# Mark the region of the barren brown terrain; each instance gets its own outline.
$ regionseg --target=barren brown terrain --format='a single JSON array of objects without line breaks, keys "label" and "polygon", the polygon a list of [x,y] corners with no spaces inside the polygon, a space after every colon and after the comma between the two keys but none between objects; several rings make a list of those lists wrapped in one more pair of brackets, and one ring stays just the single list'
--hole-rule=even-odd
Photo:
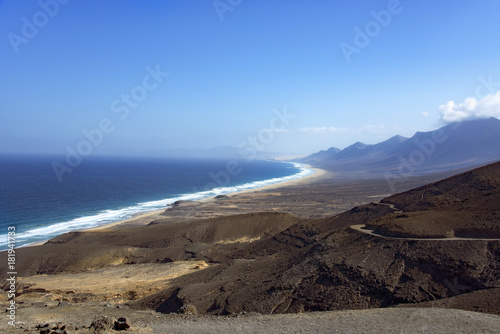
[{"label": "barren brown terrain", "polygon": [[[221,197],[202,202],[178,203],[154,219],[132,221],[128,224],[107,229],[64,234],[40,246],[18,249],[16,254],[19,271],[17,292],[19,332],[40,333],[34,326],[59,322],[72,323],[67,332],[96,332],[91,325],[97,316],[126,317],[133,323],[130,331],[141,333],[163,333],[210,332],[210,327],[228,331],[289,333],[288,324],[294,323],[294,330],[325,332],[332,326],[341,326],[338,332],[415,332],[419,330],[439,331],[457,326],[453,332],[495,332],[500,321],[500,241],[495,233],[499,225],[500,167],[497,163],[437,182],[444,174],[409,179],[399,190],[415,189],[387,197],[385,180],[338,180],[330,174],[307,183]],[[354,224],[373,229],[380,235],[372,235],[353,229]],[[422,308],[434,307],[484,312],[489,314],[451,310],[427,310]],[[4,260],[0,265],[2,275],[7,272]],[[318,328],[313,330],[311,321],[317,322]],[[430,240],[426,237],[443,238],[447,240]],[[449,239],[460,236],[468,240]],[[370,311],[345,310],[378,309]],[[289,313],[302,314],[276,316]],[[3,295],[2,305],[7,305]],[[261,326],[272,323],[269,328]]]},{"label": "barren brown terrain", "polygon": [[405,193],[393,195],[382,200],[382,203],[393,205],[397,210],[394,214],[383,217],[369,223],[369,227],[384,235],[408,237],[431,237],[500,238],[500,217],[498,217],[500,205],[500,170],[497,163],[434,183],[413,189]]}]

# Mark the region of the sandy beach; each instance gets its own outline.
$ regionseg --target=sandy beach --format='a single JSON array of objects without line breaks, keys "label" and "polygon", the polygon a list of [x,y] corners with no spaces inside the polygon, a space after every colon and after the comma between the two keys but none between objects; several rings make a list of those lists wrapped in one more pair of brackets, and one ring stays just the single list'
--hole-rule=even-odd
[{"label": "sandy beach", "polygon": [[[313,174],[298,179],[294,179],[264,186],[259,188],[243,190],[228,194],[227,196],[240,196],[244,195],[255,196],[260,192],[267,191],[294,186],[306,185],[314,182],[318,182],[328,177],[330,173],[322,169],[306,166],[307,168],[315,170]],[[111,223],[88,229],[86,231],[97,231],[111,228],[136,226],[145,225],[157,219],[166,218],[161,216],[167,209],[161,209],[135,215],[128,219]],[[209,197],[195,202],[200,205],[208,205],[218,200],[214,197]],[[39,245],[44,243],[46,241],[31,245],[29,246]],[[184,202],[183,207],[190,206],[185,204]]]}]

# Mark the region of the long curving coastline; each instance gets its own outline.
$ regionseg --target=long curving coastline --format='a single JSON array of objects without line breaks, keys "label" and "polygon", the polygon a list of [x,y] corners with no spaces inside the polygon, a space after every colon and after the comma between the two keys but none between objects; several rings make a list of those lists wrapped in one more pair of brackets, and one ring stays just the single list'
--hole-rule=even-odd
[{"label": "long curving coastline", "polygon": [[[178,196],[155,201],[140,203],[134,206],[120,209],[109,210],[95,215],[75,219],[68,222],[57,223],[52,225],[30,230],[20,235],[20,240],[24,239],[47,235],[54,237],[58,235],[72,231],[91,230],[98,230],[110,228],[118,226],[141,225],[156,219],[169,207],[174,203],[178,201],[189,201],[204,202],[212,200],[217,196],[224,195],[230,195],[261,191],[304,183],[325,175],[325,171],[303,164],[297,163],[293,163],[295,168],[299,168],[299,172],[289,176],[275,178],[252,182],[234,186],[219,187],[205,191],[190,193]],[[42,244],[46,242],[48,238],[46,237],[35,242],[20,244],[19,247],[34,246]],[[52,231],[48,233],[47,230]]]}]

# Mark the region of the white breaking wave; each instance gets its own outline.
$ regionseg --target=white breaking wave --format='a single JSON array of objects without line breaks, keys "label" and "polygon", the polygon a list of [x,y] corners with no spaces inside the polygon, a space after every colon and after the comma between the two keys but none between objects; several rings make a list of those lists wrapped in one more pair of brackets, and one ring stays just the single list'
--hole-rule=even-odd
[{"label": "white breaking wave", "polygon": [[[253,189],[301,178],[314,174],[314,170],[299,163],[293,163],[294,167],[299,168],[299,172],[293,175],[260,181],[256,181],[240,185],[214,188],[214,189],[203,191],[155,201],[148,201],[124,208],[106,210],[95,215],[82,217],[67,221],[53,224],[31,229],[21,233],[16,233],[16,246],[19,247],[25,246],[48,239],[67,232],[87,229],[131,218],[135,215],[165,208],[169,205],[177,201],[194,201],[221,195],[225,195],[245,190]],[[0,235],[0,250],[7,250],[7,235]]]}]

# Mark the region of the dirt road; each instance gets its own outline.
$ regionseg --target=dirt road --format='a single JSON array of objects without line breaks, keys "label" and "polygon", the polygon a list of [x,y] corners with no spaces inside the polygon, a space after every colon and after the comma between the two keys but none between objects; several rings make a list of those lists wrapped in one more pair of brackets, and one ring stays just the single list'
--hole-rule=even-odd
[{"label": "dirt road", "polygon": [[365,224],[361,224],[359,225],[354,225],[350,226],[352,230],[353,229],[359,232],[379,237],[391,239],[415,240],[436,241],[447,241],[468,240],[472,240],[491,241],[500,240],[500,239],[496,238],[462,238],[458,237],[442,238],[417,238],[401,237],[397,237],[387,236],[374,232],[374,230],[368,229],[365,228]]}]

